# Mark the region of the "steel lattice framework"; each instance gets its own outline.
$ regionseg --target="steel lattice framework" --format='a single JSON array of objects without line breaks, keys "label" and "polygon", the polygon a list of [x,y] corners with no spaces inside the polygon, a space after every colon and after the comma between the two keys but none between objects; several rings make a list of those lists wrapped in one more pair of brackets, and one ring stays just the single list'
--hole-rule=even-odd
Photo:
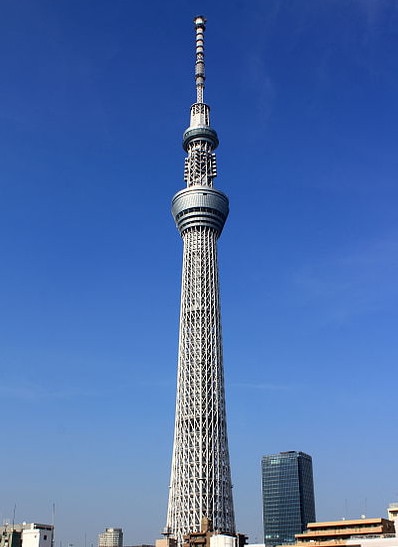
[{"label": "steel lattice framework", "polygon": [[226,422],[217,249],[217,240],[221,233],[229,211],[228,197],[213,187],[213,180],[216,175],[216,159],[214,151],[218,144],[217,134],[210,126],[210,109],[202,100],[205,80],[203,39],[205,20],[202,16],[194,19],[196,32],[196,57],[195,72],[197,100],[191,107],[190,125],[183,135],[183,146],[187,154],[185,161],[184,178],[188,187],[175,194],[172,203],[172,212],[183,241],[183,259],[175,429],[167,522],[165,534],[176,539],[181,546],[184,534],[200,531],[202,516],[211,519],[215,531],[226,534],[235,535],[235,528]]}]

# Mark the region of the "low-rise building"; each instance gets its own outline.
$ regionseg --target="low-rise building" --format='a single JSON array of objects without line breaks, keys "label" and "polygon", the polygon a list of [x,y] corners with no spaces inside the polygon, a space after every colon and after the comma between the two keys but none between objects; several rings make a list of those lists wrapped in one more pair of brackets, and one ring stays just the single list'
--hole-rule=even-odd
[{"label": "low-rise building", "polygon": [[[325,522],[319,522],[309,523],[306,530],[302,533],[296,535],[296,546],[305,547],[336,547],[344,545],[357,546],[368,545],[364,543],[367,540],[374,540],[389,539],[389,545],[398,547],[398,543],[395,531],[394,522],[388,519],[380,518],[362,518],[360,519],[344,520]],[[387,543],[381,543],[386,547]],[[375,543],[372,547],[376,547]]]},{"label": "low-rise building", "polygon": [[34,523],[24,523],[0,526],[0,547],[53,547],[54,527],[53,525]]},{"label": "low-rise building", "polygon": [[7,530],[7,527],[3,527],[3,529],[0,535],[0,547],[22,547],[22,535],[21,531],[11,530]]}]

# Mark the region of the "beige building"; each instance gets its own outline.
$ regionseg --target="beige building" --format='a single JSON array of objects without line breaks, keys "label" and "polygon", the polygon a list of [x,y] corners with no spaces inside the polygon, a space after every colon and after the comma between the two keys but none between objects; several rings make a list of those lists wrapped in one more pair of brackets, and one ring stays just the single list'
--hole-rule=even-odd
[{"label": "beige building", "polygon": [[[245,535],[241,534],[232,535],[219,533],[214,531],[211,520],[206,517],[202,517],[201,522],[201,532],[193,532],[184,536],[184,541],[181,547],[247,547],[247,538]],[[168,537],[156,540],[156,547],[177,547],[177,541],[173,538]]]},{"label": "beige building", "polygon": [[[398,519],[398,503],[391,503],[388,508],[388,519],[396,522]],[[398,532],[397,528],[396,526],[396,531]]]},{"label": "beige building", "polygon": [[359,519],[309,523],[305,532],[296,535],[296,541],[295,546],[306,547],[336,547],[344,545],[357,546],[367,545],[368,540],[381,540],[388,539],[391,541],[380,545],[389,545],[398,547],[398,543],[395,531],[394,522],[388,519],[380,518],[362,518]]}]

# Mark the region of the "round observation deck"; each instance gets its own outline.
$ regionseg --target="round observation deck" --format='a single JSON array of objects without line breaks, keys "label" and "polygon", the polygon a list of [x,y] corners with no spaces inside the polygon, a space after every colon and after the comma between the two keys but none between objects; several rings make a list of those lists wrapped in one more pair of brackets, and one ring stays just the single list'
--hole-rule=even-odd
[{"label": "round observation deck", "polygon": [[227,196],[223,193],[213,188],[202,186],[192,186],[178,192],[174,197],[172,201],[172,213],[178,229],[181,235],[189,228],[200,227],[208,227],[214,229],[217,233],[218,237],[221,233],[229,212],[229,201]]},{"label": "round observation deck", "polygon": [[192,128],[190,127],[184,132],[183,137],[183,148],[187,153],[189,143],[194,140],[206,141],[211,143],[213,150],[217,148],[219,142],[217,134],[215,130],[208,126],[204,126],[200,127],[196,127]]}]

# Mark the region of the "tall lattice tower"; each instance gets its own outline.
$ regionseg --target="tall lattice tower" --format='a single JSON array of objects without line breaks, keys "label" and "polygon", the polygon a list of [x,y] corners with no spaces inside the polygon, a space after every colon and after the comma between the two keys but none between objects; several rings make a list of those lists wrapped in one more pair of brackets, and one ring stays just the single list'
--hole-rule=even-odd
[{"label": "tall lattice tower", "polygon": [[172,201],[172,213],[183,241],[183,258],[175,428],[167,523],[165,534],[174,539],[181,545],[185,534],[200,531],[202,517],[209,519],[215,532],[228,535],[235,535],[235,528],[227,434],[224,387],[217,249],[217,240],[221,233],[229,211],[229,203],[226,195],[213,187],[213,182],[216,175],[216,159],[214,151],[219,143],[215,130],[210,127],[210,108],[203,100],[205,76],[204,61],[204,43],[205,17],[199,16],[194,19],[196,34],[196,52],[195,75],[197,99],[190,110],[190,124],[183,136],[183,147],[187,154],[185,161],[184,178],[188,187],[176,193]]}]

